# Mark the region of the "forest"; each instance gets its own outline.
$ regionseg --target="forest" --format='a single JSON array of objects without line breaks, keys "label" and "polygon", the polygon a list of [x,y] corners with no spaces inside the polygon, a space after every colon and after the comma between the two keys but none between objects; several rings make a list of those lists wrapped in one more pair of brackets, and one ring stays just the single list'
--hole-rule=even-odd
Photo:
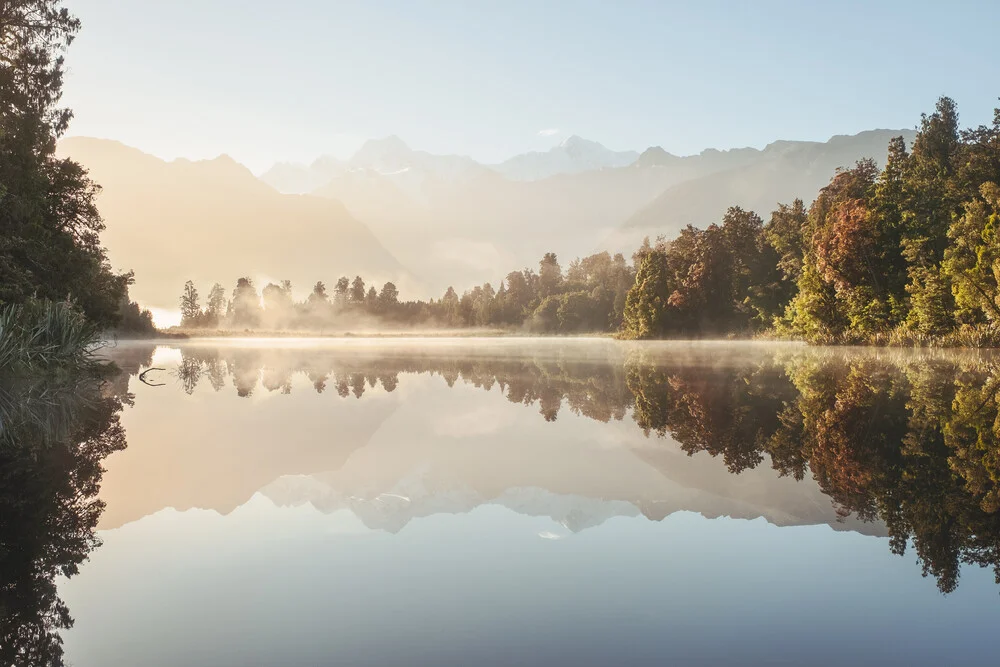
[{"label": "forest", "polygon": [[870,158],[837,171],[808,207],[802,200],[778,204],[766,222],[757,213],[732,206],[719,223],[700,229],[690,225],[672,239],[646,240],[628,262],[622,254],[599,253],[570,262],[564,270],[555,253],[545,253],[537,268],[509,272],[495,288],[490,282],[459,293],[451,286],[439,299],[402,301],[395,285],[368,286],[362,277],[339,277],[332,291],[319,281],[304,301],[294,302],[291,283],[267,284],[259,293],[250,278],[241,278],[231,294],[216,283],[202,308],[196,287],[189,281],[181,298],[182,327],[249,329],[345,329],[362,322],[372,326],[471,327],[550,334],[611,333],[627,339],[767,337],[800,339],[819,344],[865,344],[990,346],[1000,343],[1000,241],[997,237],[1000,198],[1000,108],[990,126],[960,129],[955,101],[942,96],[932,114],[923,116],[911,147],[900,136],[889,143],[883,170]]},{"label": "forest", "polygon": [[632,268],[622,255],[603,252],[571,263],[564,273],[555,254],[550,252],[541,259],[538,272],[530,269],[509,272],[496,289],[489,283],[465,291],[461,296],[450,286],[440,299],[425,301],[400,301],[398,288],[390,281],[380,287],[368,286],[362,276],[339,278],[331,291],[324,282],[317,282],[305,300],[295,302],[290,282],[268,283],[259,293],[251,278],[240,278],[230,296],[221,284],[214,284],[203,305],[198,290],[189,280],[179,301],[183,327],[282,330],[329,330],[354,326],[522,329],[540,333],[567,333],[615,331],[621,323],[626,296],[634,280]]}]

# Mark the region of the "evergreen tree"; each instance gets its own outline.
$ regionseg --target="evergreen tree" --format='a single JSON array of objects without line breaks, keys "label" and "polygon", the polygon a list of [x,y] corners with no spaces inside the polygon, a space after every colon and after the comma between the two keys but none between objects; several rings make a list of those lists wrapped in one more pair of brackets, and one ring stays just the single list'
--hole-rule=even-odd
[{"label": "evergreen tree", "polygon": [[183,293],[180,300],[181,322],[181,326],[199,326],[202,322],[202,312],[199,303],[199,294],[192,281],[188,280],[185,285]]},{"label": "evergreen tree", "polygon": [[541,298],[557,293],[561,286],[563,278],[561,268],[555,253],[550,253],[545,254],[539,264],[538,285],[539,285],[538,292]]},{"label": "evergreen tree", "polygon": [[621,333],[623,338],[642,339],[663,337],[668,331],[666,319],[666,312],[671,290],[668,276],[669,270],[666,253],[651,250],[643,256],[637,272],[635,284],[627,296]]},{"label": "evergreen tree", "polygon": [[955,306],[950,285],[940,266],[947,243],[952,216],[961,212],[954,179],[961,149],[957,107],[951,98],[941,97],[937,103],[935,112],[929,116],[924,115],[904,175],[904,216],[906,231],[903,243],[909,278],[906,290],[910,296],[910,307],[907,319],[908,327],[925,334],[942,334],[954,325],[952,315]]},{"label": "evergreen tree", "polygon": [[261,311],[260,298],[251,279],[244,277],[238,279],[230,305],[230,317],[234,325],[241,327],[254,327],[259,324]]},{"label": "evergreen tree", "polygon": [[65,52],[80,28],[79,20],[70,15],[59,0],[22,0],[3,3],[0,13],[0,231],[0,304],[19,303],[33,297],[54,300],[72,300],[88,318],[101,325],[113,325],[120,316],[120,304],[132,279],[132,273],[113,273],[98,235],[105,229],[94,200],[99,189],[77,162],[55,157],[56,140],[65,133],[73,113],[58,106],[62,90]]},{"label": "evergreen tree", "polygon": [[942,270],[952,287],[959,312],[955,315],[959,321],[968,324],[1000,321],[1000,285],[998,281],[998,269],[1000,265],[1000,187],[989,181],[981,186],[982,201],[975,200],[967,204],[964,216],[955,218],[949,230],[949,246],[945,250]]},{"label": "evergreen tree", "polygon": [[363,305],[365,300],[366,293],[364,280],[359,276],[357,276],[352,283],[349,296],[350,302],[355,305]]},{"label": "evergreen tree", "polygon": [[398,299],[399,293],[394,283],[390,282],[386,282],[383,286],[378,296],[379,309],[385,313],[390,313],[395,310],[399,303]]},{"label": "evergreen tree", "polygon": [[337,309],[340,310],[344,309],[347,305],[349,297],[350,285],[350,280],[345,276],[340,278],[339,278],[335,286],[334,295],[334,303]]},{"label": "evergreen tree", "polygon": [[224,288],[220,283],[215,283],[211,289],[208,296],[206,310],[206,320],[209,325],[217,326],[227,311],[228,305]]}]

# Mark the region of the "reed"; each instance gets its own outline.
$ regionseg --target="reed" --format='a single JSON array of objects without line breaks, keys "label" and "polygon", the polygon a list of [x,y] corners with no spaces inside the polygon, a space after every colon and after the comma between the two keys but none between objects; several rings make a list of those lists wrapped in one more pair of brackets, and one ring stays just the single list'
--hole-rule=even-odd
[{"label": "reed", "polygon": [[0,371],[12,371],[79,370],[94,364],[94,354],[101,345],[100,330],[69,304],[44,301],[32,301],[20,304],[13,304],[0,307]]}]

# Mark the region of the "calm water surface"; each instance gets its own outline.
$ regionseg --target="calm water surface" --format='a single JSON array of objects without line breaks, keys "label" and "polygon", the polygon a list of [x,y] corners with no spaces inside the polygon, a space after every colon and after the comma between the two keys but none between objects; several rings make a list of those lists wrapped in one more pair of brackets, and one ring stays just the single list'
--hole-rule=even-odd
[{"label": "calm water surface", "polygon": [[[934,665],[995,664],[1000,597],[993,570],[1000,559],[1000,450],[997,440],[999,360],[987,355],[817,349],[766,344],[625,344],[604,340],[194,341],[121,345],[111,353],[124,373],[96,387],[9,387],[0,395],[6,436],[4,498],[3,664],[35,664],[62,639],[65,663],[79,667],[283,665]],[[29,444],[57,454],[29,458],[16,454]]]}]

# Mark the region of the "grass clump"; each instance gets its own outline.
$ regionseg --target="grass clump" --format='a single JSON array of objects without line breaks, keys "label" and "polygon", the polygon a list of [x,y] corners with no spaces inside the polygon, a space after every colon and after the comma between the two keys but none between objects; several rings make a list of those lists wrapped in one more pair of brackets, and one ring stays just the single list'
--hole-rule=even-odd
[{"label": "grass clump", "polygon": [[89,321],[69,303],[33,300],[23,303],[0,306],[0,372],[23,371],[33,372],[55,370],[81,370],[94,364],[94,354],[101,345],[100,329]]}]

